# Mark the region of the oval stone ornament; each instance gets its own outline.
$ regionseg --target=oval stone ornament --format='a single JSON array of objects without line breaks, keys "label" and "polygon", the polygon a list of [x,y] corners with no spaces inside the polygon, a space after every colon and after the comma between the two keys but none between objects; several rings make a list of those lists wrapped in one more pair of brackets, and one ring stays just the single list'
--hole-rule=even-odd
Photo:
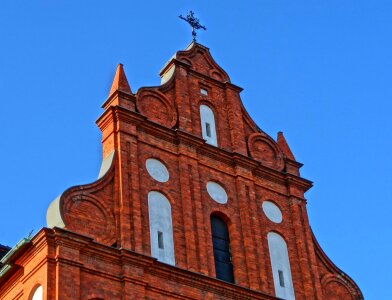
[{"label": "oval stone ornament", "polygon": [[282,215],[281,211],[278,207],[277,205],[276,205],[272,202],[268,201],[264,201],[262,205],[262,208],[264,213],[270,221],[274,222],[275,223],[281,223],[282,221]]},{"label": "oval stone ornament", "polygon": [[146,160],[146,168],[150,176],[154,179],[159,182],[167,182],[169,179],[169,174],[168,170],[164,164],[158,160],[156,159],[150,158]]},{"label": "oval stone ornament", "polygon": [[210,197],[215,201],[221,204],[223,204],[227,203],[228,199],[227,193],[226,193],[224,188],[222,186],[215,182],[210,181],[210,182],[207,183],[207,191]]}]

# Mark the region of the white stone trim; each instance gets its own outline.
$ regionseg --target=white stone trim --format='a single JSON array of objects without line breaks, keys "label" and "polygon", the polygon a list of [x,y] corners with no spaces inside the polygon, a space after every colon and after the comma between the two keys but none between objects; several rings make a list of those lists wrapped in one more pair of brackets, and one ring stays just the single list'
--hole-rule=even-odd
[{"label": "white stone trim", "polygon": [[[201,106],[200,104],[200,115],[202,134],[203,139],[209,144],[216,146],[218,145],[217,140],[217,136],[215,120],[214,114],[210,107],[206,105],[202,104]],[[210,130],[210,134],[207,133],[206,126],[208,124],[209,124]]]},{"label": "white stone trim", "polygon": [[31,300],[43,300],[43,290],[42,285],[39,285],[35,290],[31,298]]},{"label": "white stone trim", "polygon": [[[268,244],[272,270],[275,292],[275,296],[286,300],[295,300],[295,297],[293,285],[290,265],[288,253],[287,245],[284,239],[278,234],[274,232],[268,232]],[[281,271],[283,275],[284,283],[281,287],[281,282],[279,276],[279,271]]]},{"label": "white stone trim", "polygon": [[279,208],[277,205],[270,201],[264,201],[262,204],[262,209],[267,218],[271,221],[275,223],[281,223],[283,219],[281,210]]},{"label": "white stone trim", "polygon": [[219,184],[215,182],[211,181],[210,181],[206,183],[206,188],[209,195],[213,200],[221,204],[226,204],[228,200],[228,197],[226,192],[224,188]]},{"label": "white stone trim", "polygon": [[147,171],[152,178],[159,182],[166,182],[168,181],[170,177],[169,172],[166,166],[160,161],[156,159],[152,158],[148,158],[145,163]]},{"label": "white stone trim", "polygon": [[[174,243],[173,238],[173,230],[171,210],[171,206],[167,198],[162,194],[156,191],[151,191],[148,195],[148,202],[150,229],[150,238],[151,256],[156,258],[160,261],[168,264],[175,265]],[[158,240],[160,234],[163,244],[163,248],[159,248]]]}]

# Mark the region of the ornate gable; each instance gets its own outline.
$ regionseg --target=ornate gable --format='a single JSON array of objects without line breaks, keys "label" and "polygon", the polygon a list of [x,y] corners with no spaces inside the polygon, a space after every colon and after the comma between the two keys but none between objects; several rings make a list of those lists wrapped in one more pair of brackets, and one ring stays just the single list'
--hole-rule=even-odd
[{"label": "ornate gable", "polygon": [[[360,290],[350,278],[334,266],[322,251],[312,234],[307,218],[305,193],[313,184],[299,175],[301,165],[295,158],[283,134],[279,133],[276,141],[258,127],[245,110],[240,97],[241,88],[231,83],[228,75],[212,58],[208,48],[193,42],[186,50],[177,52],[161,71],[162,85],[154,87],[142,87],[133,95],[121,64],[118,67],[109,97],[103,106],[104,111],[97,123],[102,132],[103,161],[99,179],[94,183],[73,187],[67,190],[50,205],[47,215],[48,226],[63,228],[74,233],[87,236],[104,247],[130,250],[138,258],[126,263],[140,265],[140,257],[153,256],[157,261],[144,268],[157,273],[161,262],[166,274],[177,274],[180,269],[193,279],[196,272],[204,292],[196,295],[187,288],[181,291],[181,297],[201,299],[205,297],[204,291],[210,290],[213,299],[217,294],[215,290],[206,286],[220,287],[224,299],[276,299],[275,296],[286,299],[363,299]],[[174,297],[174,291],[163,291],[170,276],[166,275],[157,282],[163,288],[158,292]],[[132,275],[143,287],[147,286],[143,272]],[[252,298],[247,291],[254,291]],[[224,293],[230,287],[232,292]]]}]

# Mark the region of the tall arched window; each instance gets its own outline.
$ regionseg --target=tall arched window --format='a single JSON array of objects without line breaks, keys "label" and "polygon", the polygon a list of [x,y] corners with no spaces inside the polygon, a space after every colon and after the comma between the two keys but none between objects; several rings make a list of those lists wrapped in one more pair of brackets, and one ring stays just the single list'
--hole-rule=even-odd
[{"label": "tall arched window", "polygon": [[201,122],[202,136],[205,141],[206,139],[206,143],[216,146],[217,146],[217,138],[215,120],[214,114],[210,107],[209,107],[205,105],[200,105],[200,116]]},{"label": "tall arched window", "polygon": [[268,232],[268,243],[271,263],[272,269],[275,292],[277,297],[287,300],[295,300],[290,264],[288,254],[287,245],[284,239],[278,234],[274,232]]},{"label": "tall arched window", "polygon": [[212,215],[211,218],[211,226],[213,246],[214,256],[215,262],[216,278],[232,283],[234,283],[233,265],[231,261],[230,244],[229,234],[227,226],[225,222],[220,218],[216,216]]},{"label": "tall arched window", "polygon": [[35,290],[31,298],[31,300],[43,300],[43,289],[41,285],[39,285]]},{"label": "tall arched window", "polygon": [[173,265],[175,265],[172,219],[171,212],[171,206],[167,198],[162,194],[152,190],[148,195],[148,199],[150,231],[151,255],[161,261]]}]

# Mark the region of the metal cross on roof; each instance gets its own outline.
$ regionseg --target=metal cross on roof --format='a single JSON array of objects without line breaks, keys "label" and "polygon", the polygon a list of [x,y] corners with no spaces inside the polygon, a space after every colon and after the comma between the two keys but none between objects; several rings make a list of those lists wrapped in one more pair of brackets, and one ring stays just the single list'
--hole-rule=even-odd
[{"label": "metal cross on roof", "polygon": [[197,30],[201,29],[205,30],[207,29],[206,27],[201,25],[198,18],[195,17],[193,11],[191,11],[187,14],[186,18],[181,15],[178,17],[184,20],[188,23],[189,23],[192,28],[192,33],[193,41],[196,41],[196,38],[197,34],[195,30]]}]

